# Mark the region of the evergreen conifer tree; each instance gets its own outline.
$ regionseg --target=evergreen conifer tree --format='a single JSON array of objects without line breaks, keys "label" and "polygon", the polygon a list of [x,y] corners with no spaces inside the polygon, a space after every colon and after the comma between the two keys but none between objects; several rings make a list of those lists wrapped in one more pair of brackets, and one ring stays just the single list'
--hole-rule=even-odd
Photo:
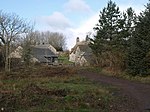
[{"label": "evergreen conifer tree", "polygon": [[111,67],[118,66],[120,66],[119,62],[123,63],[120,60],[122,56],[121,52],[119,51],[123,49],[123,41],[124,37],[122,36],[123,28],[125,23],[125,19],[121,16],[121,12],[119,11],[119,7],[113,2],[110,0],[107,5],[100,13],[99,18],[100,16],[98,23],[94,29],[96,31],[96,35],[95,35],[94,39],[92,39],[91,45],[90,45],[94,53],[97,57],[97,59],[100,65],[102,64],[102,67],[104,63]]},{"label": "evergreen conifer tree", "polygon": [[131,38],[129,50],[128,55],[128,61],[127,66],[128,64],[128,69],[127,69],[130,74],[135,75],[145,75],[149,74],[149,63],[150,55],[149,57],[150,47],[150,3],[148,3],[146,7],[145,11],[142,12],[138,18],[137,24],[135,30],[133,37]]}]

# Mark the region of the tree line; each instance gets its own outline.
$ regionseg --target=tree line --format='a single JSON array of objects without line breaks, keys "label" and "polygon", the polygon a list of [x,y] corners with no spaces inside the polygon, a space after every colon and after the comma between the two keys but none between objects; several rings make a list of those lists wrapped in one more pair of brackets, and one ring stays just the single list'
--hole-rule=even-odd
[{"label": "tree line", "polygon": [[66,39],[64,35],[62,33],[56,32],[44,31],[46,32],[35,31],[30,32],[28,35],[27,35],[25,39],[29,41],[30,39],[30,44],[34,45],[45,44],[50,44],[58,51],[64,51],[62,50],[66,49]]},{"label": "tree line", "polygon": [[128,8],[126,11],[122,12],[120,10],[116,3],[110,0],[107,5],[108,6],[104,7],[102,11],[100,11],[98,23],[94,28],[95,32],[94,38],[91,38],[91,41],[90,46],[92,49],[96,57],[97,64],[103,68],[105,68],[115,73],[125,72],[134,76],[137,75],[142,75],[140,76],[149,75],[150,73],[150,0],[145,7],[145,10],[143,11],[138,15],[137,16],[132,7]]},{"label": "tree line", "polygon": [[12,51],[19,45],[23,47],[23,58],[25,62],[28,62],[30,57],[30,47],[31,45],[46,44],[50,44],[56,48],[56,50],[60,51],[64,51],[62,50],[66,49],[66,45],[65,41],[66,39],[64,35],[60,33],[47,31],[46,32],[34,31],[34,25],[30,22],[25,21],[25,19],[21,18],[17,15],[14,13],[7,13],[1,10],[0,11],[0,67],[5,67],[5,71],[10,71],[10,68],[11,60],[9,56]]}]

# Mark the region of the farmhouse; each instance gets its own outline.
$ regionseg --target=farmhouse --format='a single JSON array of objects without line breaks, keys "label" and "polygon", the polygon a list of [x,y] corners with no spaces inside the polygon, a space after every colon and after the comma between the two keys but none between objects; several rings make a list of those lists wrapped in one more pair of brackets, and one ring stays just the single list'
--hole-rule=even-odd
[{"label": "farmhouse", "polygon": [[49,44],[47,44],[43,45],[45,44],[41,45],[31,46],[31,52],[35,60],[37,60],[37,62],[44,63],[49,63],[50,64],[58,62],[58,57],[57,52],[55,48]]},{"label": "farmhouse", "polygon": [[[42,63],[46,63],[50,64],[57,63],[58,61],[58,54],[56,50],[52,45],[48,44],[43,44],[39,45],[34,45],[30,46],[31,52],[31,62],[37,63],[35,62]],[[13,59],[15,59],[22,60],[23,52],[23,48],[20,46],[18,46],[18,47],[15,51],[11,53],[9,57]]]},{"label": "farmhouse", "polygon": [[93,59],[93,54],[91,48],[89,46],[89,40],[87,37],[85,41],[81,41],[81,43],[78,36],[76,40],[76,45],[72,48],[69,56],[69,61],[74,62],[76,66],[77,65],[84,66],[88,66],[92,64],[94,62]]}]

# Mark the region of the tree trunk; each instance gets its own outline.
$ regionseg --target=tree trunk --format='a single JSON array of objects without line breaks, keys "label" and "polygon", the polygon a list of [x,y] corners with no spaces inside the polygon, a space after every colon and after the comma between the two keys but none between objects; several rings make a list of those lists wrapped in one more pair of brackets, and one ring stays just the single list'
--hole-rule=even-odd
[{"label": "tree trunk", "polygon": [[8,42],[5,46],[5,51],[6,49],[5,53],[6,57],[5,55],[5,70],[6,72],[10,72],[10,60],[9,56],[10,52],[10,44]]},{"label": "tree trunk", "polygon": [[8,57],[8,42],[5,46],[5,69],[6,73],[8,70],[8,60],[9,62]]}]

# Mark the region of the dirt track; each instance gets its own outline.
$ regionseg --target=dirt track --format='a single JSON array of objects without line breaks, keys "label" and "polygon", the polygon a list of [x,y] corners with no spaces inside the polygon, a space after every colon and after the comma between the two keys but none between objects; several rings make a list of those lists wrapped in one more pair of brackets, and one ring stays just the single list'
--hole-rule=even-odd
[{"label": "dirt track", "polygon": [[[81,71],[80,70],[79,75],[81,75],[91,80],[101,83],[105,84],[109,84],[117,87],[121,89],[120,90],[122,93],[130,98],[134,99],[136,102],[136,103],[133,108],[135,109],[130,111],[133,112],[150,112],[150,85],[146,84],[139,83],[137,82],[133,82],[126,80],[114,77],[106,76],[105,76],[101,74],[85,71]],[[130,102],[129,100],[129,104],[130,106]]]}]

